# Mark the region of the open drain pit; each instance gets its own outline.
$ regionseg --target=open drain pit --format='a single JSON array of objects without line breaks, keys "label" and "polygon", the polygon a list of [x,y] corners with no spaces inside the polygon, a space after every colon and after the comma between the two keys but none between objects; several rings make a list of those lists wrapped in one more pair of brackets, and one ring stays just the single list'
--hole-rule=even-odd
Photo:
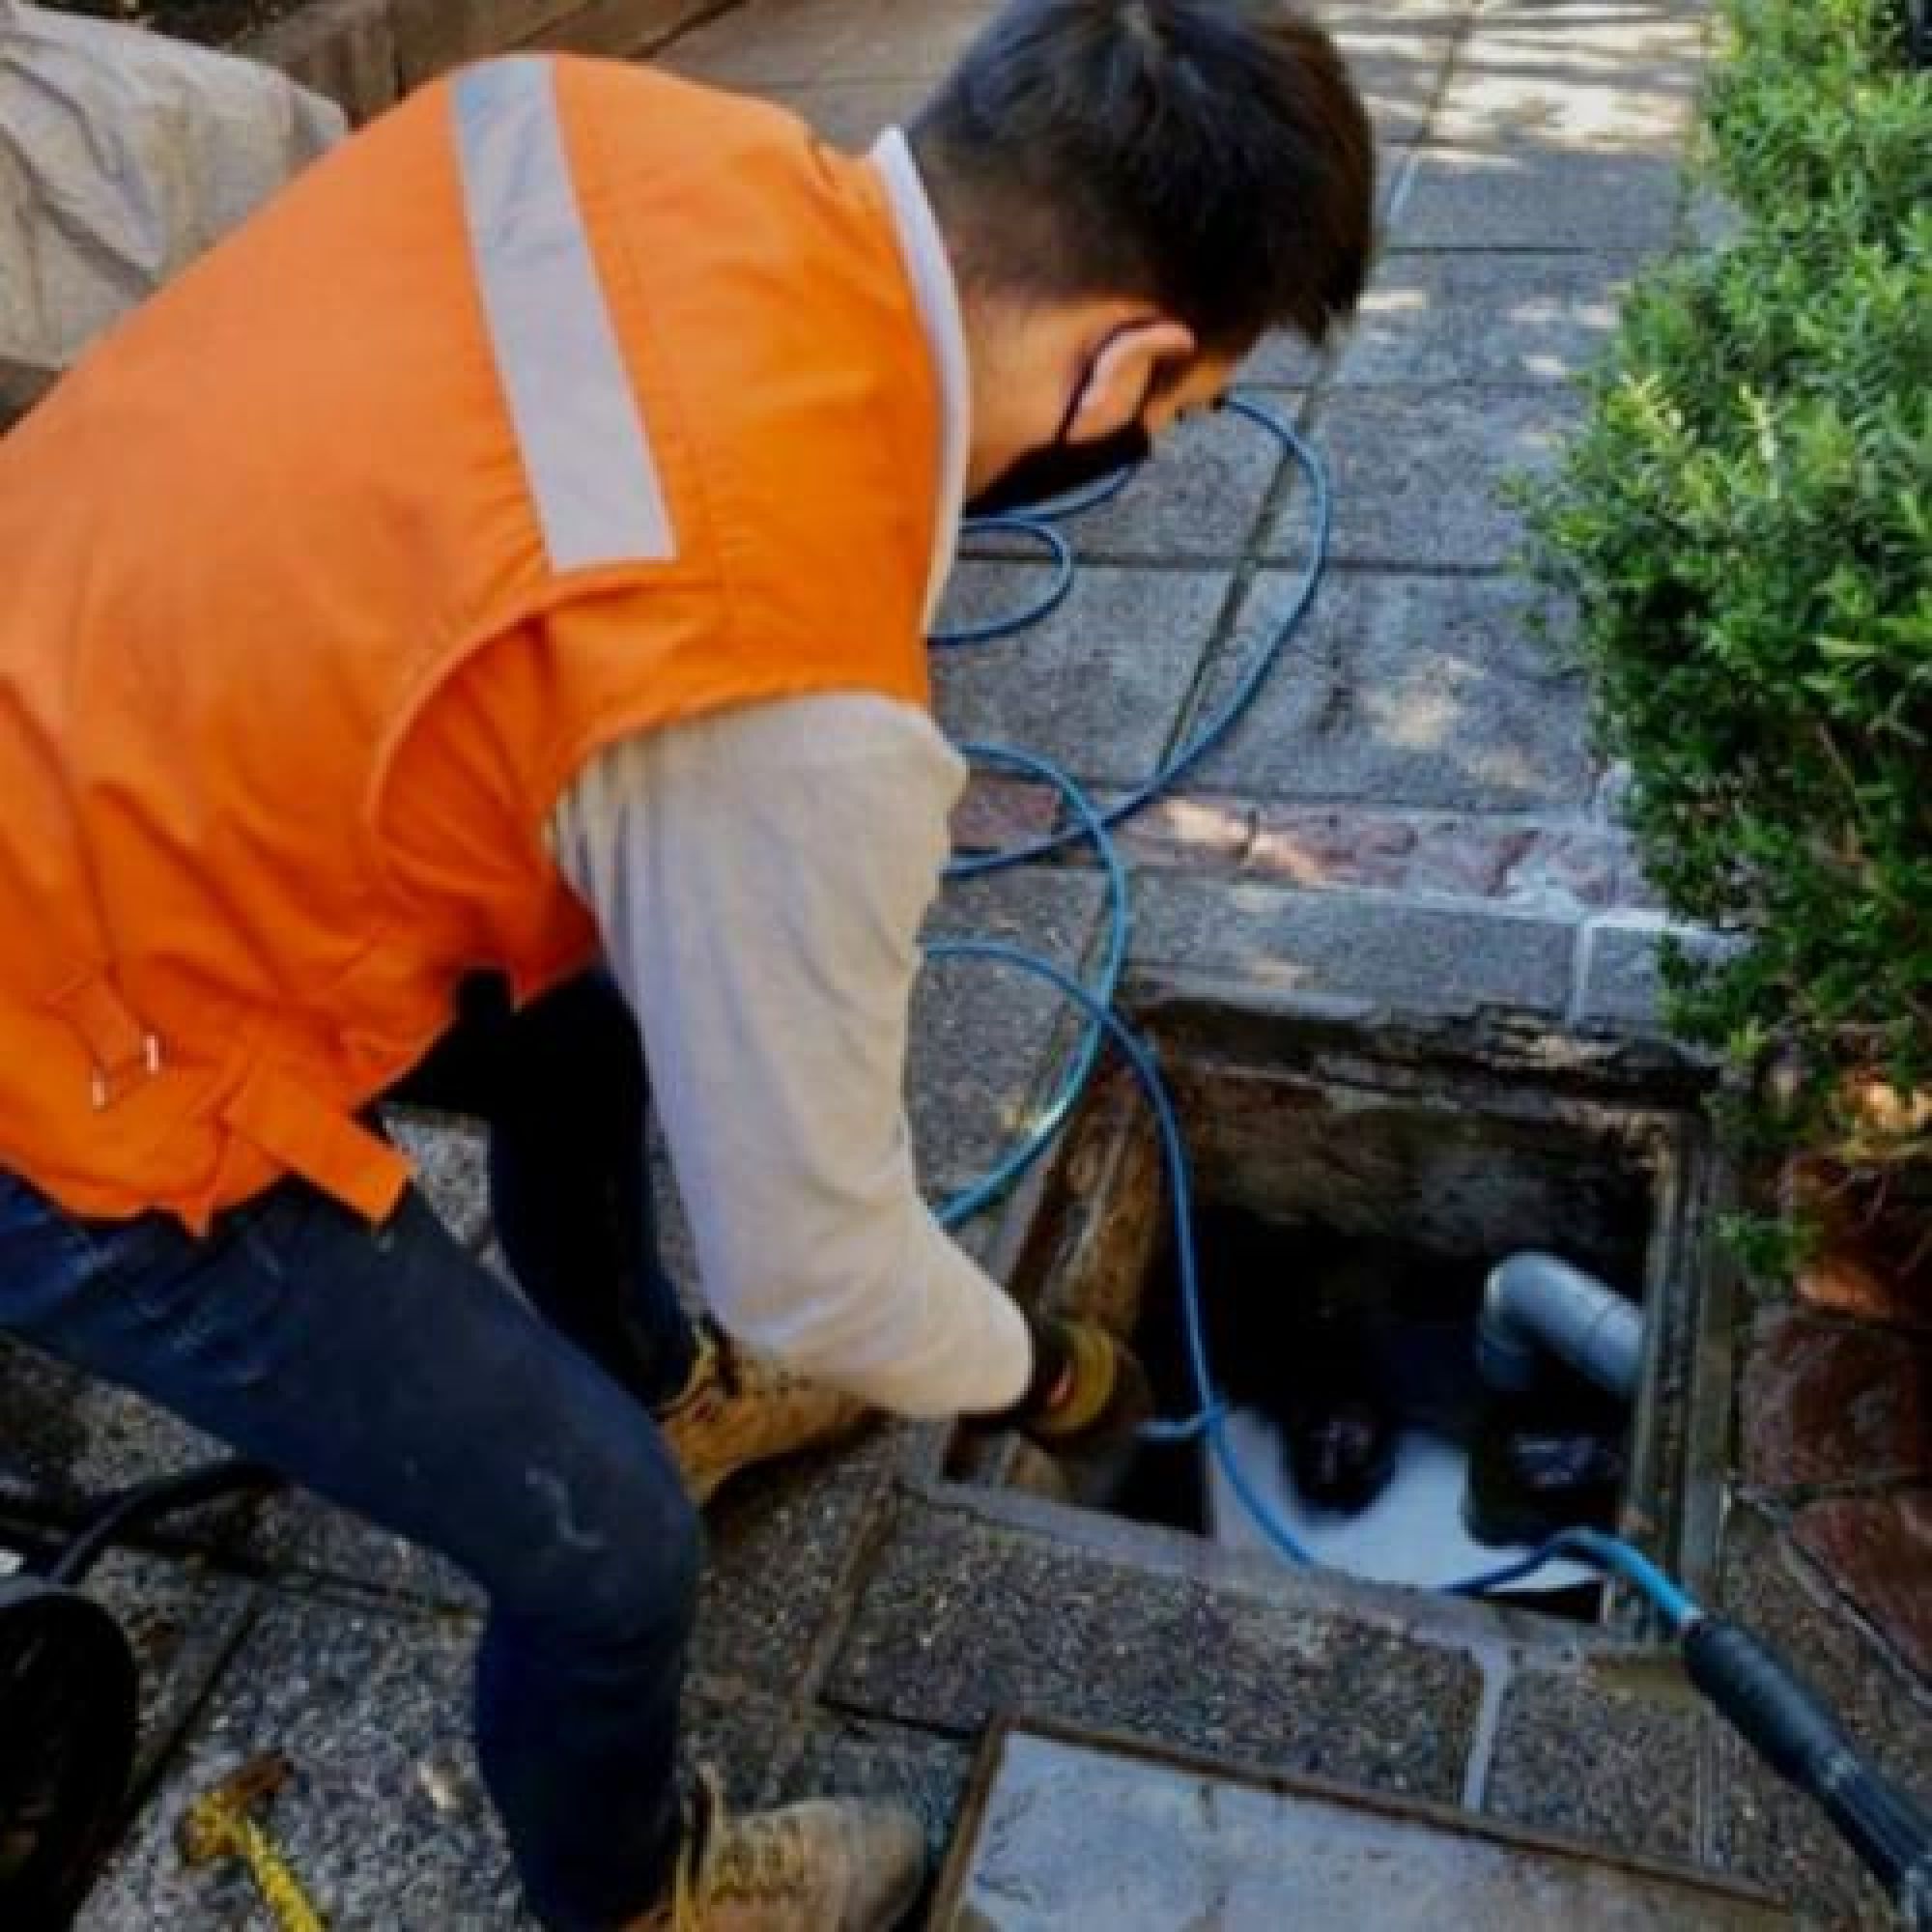
[{"label": "open drain pit", "polygon": [[[1712,1299],[1706,1280],[1712,1165],[1690,1086],[1603,1055],[1374,1040],[1336,1025],[1191,1007],[1152,1025],[1181,1118],[1194,1176],[1204,1339],[1242,1483],[1320,1563],[1365,1579],[1433,1588],[1497,1567],[1563,1526],[1612,1528],[1695,1575],[1704,1510],[1690,1387]],[[1168,1419],[1200,1409],[1153,1130],[1129,1082],[1101,1081],[1041,1194],[1012,1276],[1019,1293],[1044,1307],[1091,1316],[1133,1340]],[[1270,1546],[1200,1435],[1147,1442],[1107,1492],[1070,1497],[1063,1473],[1024,1446],[958,1438],[951,1472],[969,1481],[1013,1486],[1246,1552]],[[1486,1286],[1499,1264],[1529,1254],[1549,1257],[1610,1290],[1608,1310],[1634,1347],[1621,1394],[1534,1338],[1534,1377],[1480,1371],[1478,1341]],[[1605,1615],[1605,1588],[1583,1568],[1555,1564],[1520,1587],[1523,1606],[1588,1622]]]},{"label": "open drain pit", "polygon": [[[1207,1343],[1228,1419],[1229,1442],[1249,1485],[1318,1561],[1374,1579],[1438,1587],[1509,1559],[1562,1526],[1611,1527],[1628,1468],[1630,1407],[1556,1358],[1539,1364],[1534,1387],[1521,1393],[1493,1390],[1477,1370],[1477,1326],[1487,1270],[1481,1262],[1381,1236],[1348,1236],[1316,1219],[1283,1224],[1225,1207],[1203,1215],[1197,1228]],[[1146,1444],[1107,1505],[1122,1515],[1205,1534],[1226,1548],[1266,1549],[1269,1545],[1203,1438]],[[1172,1252],[1153,1270],[1133,1337],[1166,1416],[1199,1406]],[[1593,1616],[1599,1595],[1589,1576],[1554,1565],[1533,1581],[1543,1605]]]}]

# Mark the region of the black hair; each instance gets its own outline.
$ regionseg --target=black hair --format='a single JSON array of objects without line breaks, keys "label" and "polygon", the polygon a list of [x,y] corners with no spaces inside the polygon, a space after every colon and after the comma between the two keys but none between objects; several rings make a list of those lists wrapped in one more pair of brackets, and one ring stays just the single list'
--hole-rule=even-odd
[{"label": "black hair", "polygon": [[1192,328],[1204,349],[1242,354],[1269,327],[1288,325],[1317,343],[1355,307],[1374,242],[1375,152],[1364,107],[1327,33],[1277,0],[1013,0],[984,29],[914,121],[909,135],[963,284],[1013,298],[1139,296]]}]

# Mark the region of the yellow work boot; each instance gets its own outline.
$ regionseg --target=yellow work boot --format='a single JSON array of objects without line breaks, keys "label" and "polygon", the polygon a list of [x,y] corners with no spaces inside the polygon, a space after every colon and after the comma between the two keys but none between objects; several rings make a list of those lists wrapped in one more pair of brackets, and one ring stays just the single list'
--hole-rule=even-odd
[{"label": "yellow work boot", "polygon": [[673,1896],[631,1927],[629,1932],[890,1932],[906,1914],[920,1891],[925,1869],[925,1842],[918,1817],[900,1805],[857,1800],[809,1801],[737,1819],[727,1818],[715,1776],[701,1772],[677,1866]]},{"label": "yellow work boot", "polygon": [[655,1416],[696,1502],[703,1506],[725,1479],[754,1463],[841,1441],[855,1433],[871,1413],[865,1404],[790,1372],[769,1358],[742,1349],[708,1321],[697,1323],[697,1352],[685,1389]]}]

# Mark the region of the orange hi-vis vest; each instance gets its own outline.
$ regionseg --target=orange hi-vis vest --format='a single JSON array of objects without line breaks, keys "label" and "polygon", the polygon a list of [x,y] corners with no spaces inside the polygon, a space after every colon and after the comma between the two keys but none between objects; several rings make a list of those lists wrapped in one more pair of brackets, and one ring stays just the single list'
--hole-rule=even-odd
[{"label": "orange hi-vis vest", "polygon": [[520,57],[482,65],[420,93],[343,145],[105,338],[0,447],[0,1160],[81,1216],[170,1209],[193,1228],[291,1172],[377,1219],[405,1186],[407,1163],[357,1117],[447,1026],[457,980],[487,966],[526,996],[591,958],[595,933],[545,848],[545,818],[578,766],[613,737],[756,699],[846,689],[927,701],[923,624],[941,492],[942,397],[917,289],[878,168],[822,148],[788,115],[625,65]]}]

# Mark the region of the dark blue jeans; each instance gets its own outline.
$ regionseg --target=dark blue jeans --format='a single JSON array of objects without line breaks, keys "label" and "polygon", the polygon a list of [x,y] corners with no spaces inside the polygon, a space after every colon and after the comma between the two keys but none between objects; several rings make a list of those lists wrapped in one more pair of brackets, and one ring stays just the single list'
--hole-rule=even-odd
[{"label": "dark blue jeans", "polygon": [[680,1387],[691,1364],[691,1331],[655,1259],[642,1144],[646,1087],[635,1028],[610,982],[588,978],[512,1015],[497,990],[473,992],[460,1024],[398,1094],[488,1118],[497,1229],[529,1307],[457,1244],[414,1191],[377,1228],[296,1179],[222,1215],[205,1239],[159,1213],[110,1223],[70,1217],[20,1179],[0,1170],[0,1326],[99,1376],[133,1388],[329,1499],[453,1559],[491,1600],[476,1675],[476,1748],[533,1907],[554,1927],[611,1927],[644,1910],[666,1886],[675,1843],[677,1704],[700,1563],[697,1520],[646,1404]]}]

